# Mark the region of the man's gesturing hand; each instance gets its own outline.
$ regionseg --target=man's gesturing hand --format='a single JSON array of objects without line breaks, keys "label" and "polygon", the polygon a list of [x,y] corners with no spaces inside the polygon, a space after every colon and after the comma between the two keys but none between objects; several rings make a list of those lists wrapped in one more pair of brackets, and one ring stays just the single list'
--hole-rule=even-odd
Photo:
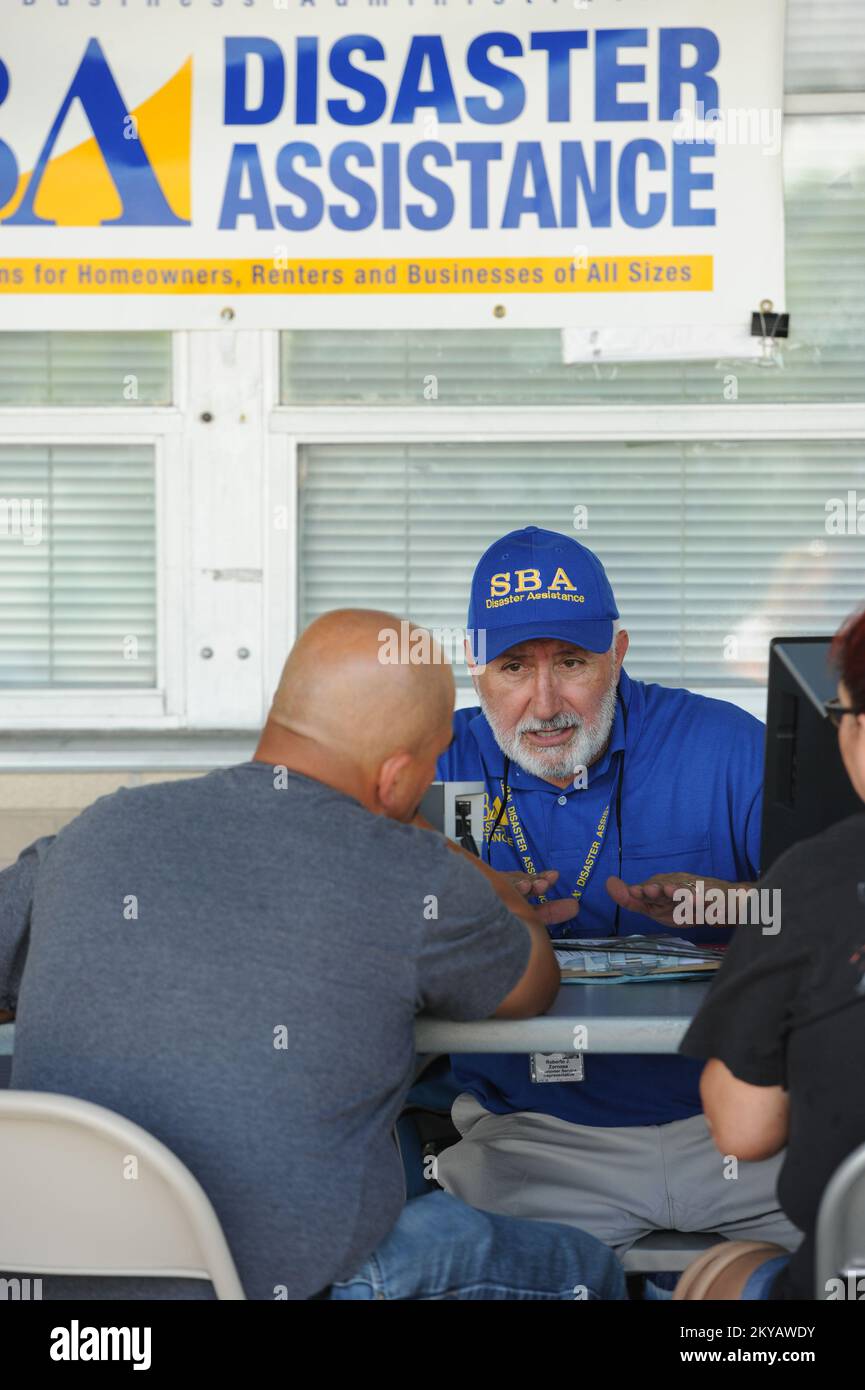
[{"label": "man's gesturing hand", "polygon": [[[523,898],[543,896],[560,876],[556,870],[542,870],[533,875],[518,871],[497,871],[453,841],[446,840],[448,849],[462,856],[493,882],[506,901],[510,895],[508,891],[501,893],[501,884],[506,883],[517,890]],[[526,904],[535,922],[546,926],[554,926],[570,920],[577,915],[579,909],[576,899],[570,898],[556,899],[544,904]],[[419,828],[435,833],[439,833],[417,812],[411,823]],[[513,909],[512,901],[508,905]]]},{"label": "man's gesturing hand", "polygon": [[[533,875],[523,872],[505,871],[503,876],[509,879],[524,897],[533,897],[544,896],[559,878],[559,871],[549,869],[539,871]],[[543,904],[531,905],[537,920],[548,926],[558,925],[574,918],[580,909],[576,899],[569,897],[561,899],[554,899]]]},{"label": "man's gesturing hand", "polygon": [[612,876],[606,880],[607,891],[616,903],[623,909],[644,914],[665,926],[687,928],[687,924],[676,921],[673,915],[677,905],[672,898],[677,889],[687,888],[694,892],[697,879],[702,884],[704,893],[711,888],[719,888],[726,894],[727,890],[739,889],[741,885],[692,873],[672,872],[654,875],[643,883],[628,885],[620,877]]}]

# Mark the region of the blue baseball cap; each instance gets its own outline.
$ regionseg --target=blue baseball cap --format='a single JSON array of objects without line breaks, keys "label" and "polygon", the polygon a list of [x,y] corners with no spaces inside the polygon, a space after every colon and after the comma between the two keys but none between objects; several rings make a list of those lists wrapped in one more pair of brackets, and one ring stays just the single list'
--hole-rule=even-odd
[{"label": "blue baseball cap", "polygon": [[475,659],[488,662],[519,643],[540,638],[558,639],[594,652],[608,652],[613,641],[613,620],[619,616],[613,592],[601,561],[591,550],[563,534],[531,526],[512,532],[493,543],[482,556],[473,574],[467,624]]}]

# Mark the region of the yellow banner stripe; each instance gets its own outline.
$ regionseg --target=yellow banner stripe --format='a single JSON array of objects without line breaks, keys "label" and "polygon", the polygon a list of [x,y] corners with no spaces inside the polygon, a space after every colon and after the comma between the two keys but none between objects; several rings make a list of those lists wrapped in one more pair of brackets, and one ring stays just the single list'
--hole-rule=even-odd
[{"label": "yellow banner stripe", "polygon": [[27,258],[0,261],[0,294],[181,294],[185,295],[242,294],[417,294],[432,293],[485,294],[705,292],[713,289],[713,256],[707,255],[681,256],[556,258],[446,258],[253,260],[249,259],[149,259]]}]

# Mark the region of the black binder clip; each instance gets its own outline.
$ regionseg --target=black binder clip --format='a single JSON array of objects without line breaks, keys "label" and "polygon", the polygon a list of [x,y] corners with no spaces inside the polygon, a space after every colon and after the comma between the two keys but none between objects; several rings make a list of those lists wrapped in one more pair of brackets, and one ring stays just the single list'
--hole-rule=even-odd
[{"label": "black binder clip", "polygon": [[751,325],[751,336],[762,338],[762,358],[758,360],[758,365],[776,365],[775,348],[778,339],[789,337],[789,313],[776,313],[771,300],[762,300],[759,311],[752,312]]},{"label": "black binder clip", "polygon": [[773,303],[769,300],[762,300],[759,311],[752,312],[751,325],[751,335],[769,339],[789,338],[789,313],[774,313]]}]

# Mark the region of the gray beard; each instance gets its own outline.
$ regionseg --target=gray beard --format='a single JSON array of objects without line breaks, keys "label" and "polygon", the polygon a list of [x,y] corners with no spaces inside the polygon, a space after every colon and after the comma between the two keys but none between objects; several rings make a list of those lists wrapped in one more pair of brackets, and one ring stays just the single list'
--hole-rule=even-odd
[{"label": "gray beard", "polygon": [[[502,729],[484,697],[478,690],[479,702],[499,747],[505,756],[528,773],[545,780],[575,778],[580,768],[587,768],[601,756],[608,742],[615,714],[619,672],[615,672],[610,684],[602,699],[595,721],[589,722],[572,713],[561,713],[546,722],[531,718],[522,719],[510,732]],[[574,733],[568,743],[546,750],[527,747],[521,735],[528,731],[544,732],[573,727]]]}]

